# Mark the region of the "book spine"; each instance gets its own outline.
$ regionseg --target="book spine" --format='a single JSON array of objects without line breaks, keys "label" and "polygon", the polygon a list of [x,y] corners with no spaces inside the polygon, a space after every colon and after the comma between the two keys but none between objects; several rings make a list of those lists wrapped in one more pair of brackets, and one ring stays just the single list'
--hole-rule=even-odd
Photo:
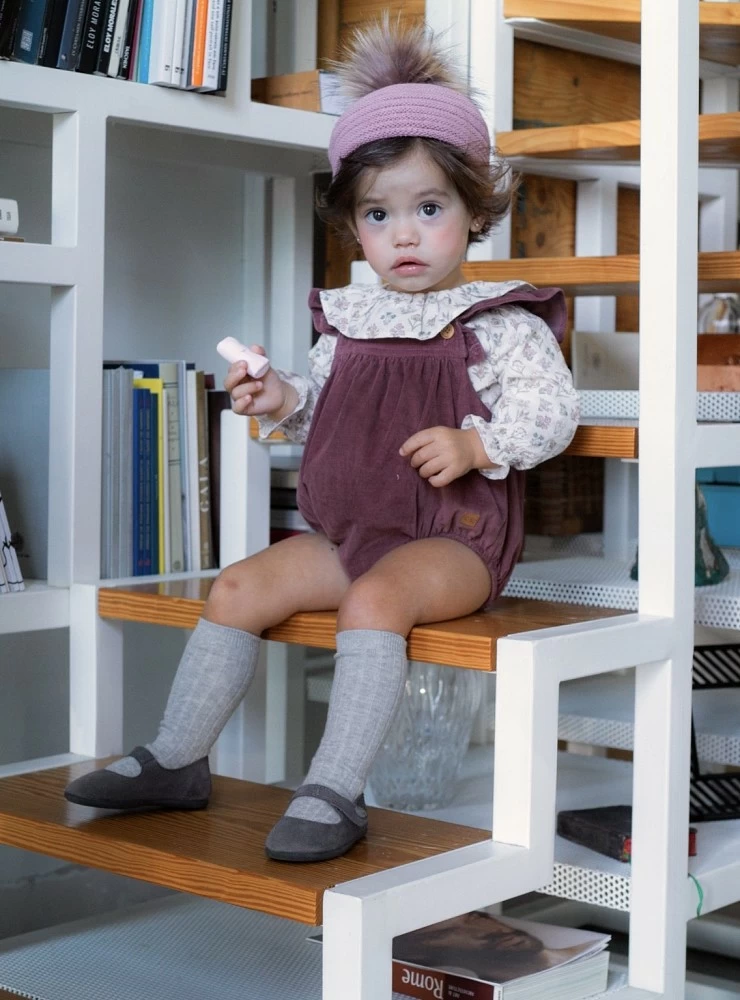
[{"label": "book spine", "polygon": [[187,15],[187,0],[176,0],[174,18],[173,42],[171,60],[171,85],[175,87],[181,87],[183,78],[183,66],[185,31],[185,27]]},{"label": "book spine", "polygon": [[154,7],[151,34],[151,42],[149,64],[148,82],[153,85],[170,86],[172,82],[172,56],[174,37],[174,21],[176,0],[156,0]]},{"label": "book spine", "polygon": [[102,39],[98,55],[95,74],[107,76],[110,63],[119,4],[119,0],[108,0],[107,6],[101,19],[102,25]]},{"label": "book spine", "polygon": [[558,817],[557,830],[558,834],[566,838],[604,855],[623,862],[629,861],[629,852],[631,848],[630,837],[616,830],[608,830],[576,816],[572,817],[562,814]]},{"label": "book spine", "polygon": [[204,92],[214,91],[218,88],[219,74],[219,66],[223,20],[223,0],[209,0],[208,5],[204,60],[203,79],[200,90]]},{"label": "book spine", "polygon": [[200,370],[196,375],[197,411],[198,486],[198,504],[200,524],[200,553],[201,569],[210,569],[214,567],[211,534],[210,471],[209,462],[207,412],[207,404],[204,373]]},{"label": "book spine", "polygon": [[68,0],[59,52],[56,65],[58,69],[69,70],[76,70],[78,62],[83,29],[86,17],[87,0]]},{"label": "book spine", "polygon": [[21,0],[0,0],[0,58],[10,59],[13,51],[17,22],[21,4]]},{"label": "book spine", "polygon": [[150,393],[149,424],[149,530],[150,552],[150,572],[155,573],[159,572],[159,534],[158,530],[159,514],[159,506],[158,502],[159,492],[158,458],[159,438],[159,397],[154,393]]},{"label": "book spine", "polygon": [[12,535],[3,498],[0,494],[0,545],[2,549],[2,559],[4,566],[4,572],[10,592],[22,592],[25,588],[16,551],[12,541]]},{"label": "book spine", "polygon": [[46,66],[46,55],[49,49],[49,35],[54,17],[54,12],[67,1],[65,0],[47,0],[46,9],[44,12],[44,23],[41,29],[41,44],[39,47],[39,55],[36,61],[39,66]]},{"label": "book spine", "polygon": [[93,74],[97,65],[97,59],[99,50],[102,43],[103,27],[102,18],[103,14],[104,0],[90,0],[82,35],[78,65],[77,70],[82,73]]},{"label": "book spine", "polygon": [[170,531],[170,572],[181,572],[185,569],[182,506],[182,468],[180,450],[180,399],[177,363],[163,363],[159,367],[167,395],[168,471]]},{"label": "book spine", "polygon": [[192,54],[193,32],[195,8],[195,0],[185,0],[185,18],[183,34],[182,65],[182,73],[180,79],[179,85],[181,89],[187,88],[189,81],[190,68],[192,60]]},{"label": "book spine", "polygon": [[411,965],[397,959],[392,960],[392,987],[394,992],[418,1000],[451,1000],[458,997],[468,1000],[499,1000],[495,985],[464,976],[441,971],[433,968]]},{"label": "book spine", "polygon": [[149,83],[149,65],[151,50],[152,31],[154,0],[143,0],[143,9],[137,51],[137,71],[136,78],[139,83]]},{"label": "book spine", "polygon": [[119,77],[121,61],[125,44],[131,7],[131,0],[119,0],[107,73],[111,77]]},{"label": "book spine", "polygon": [[141,416],[141,401],[145,391],[134,387],[133,392],[132,432],[133,447],[132,452],[132,567],[134,576],[140,575],[138,568],[141,557],[141,524],[142,514],[140,492],[141,474],[140,463],[143,451],[141,436],[143,422]]},{"label": "book spine", "polygon": [[30,64],[36,64],[39,54],[42,37],[46,6],[46,0],[23,0],[17,24],[13,52],[13,59]]},{"label": "book spine", "polygon": [[[134,37],[139,7],[137,0],[129,0],[119,56],[119,65],[117,75],[119,79],[128,79],[129,73],[129,68],[133,49]],[[115,54],[115,39],[114,41],[114,56]]]},{"label": "book spine", "polygon": [[219,76],[217,89],[219,93],[226,93],[228,78],[228,70],[232,17],[232,10],[233,0],[224,0],[223,27],[221,50],[219,66]]},{"label": "book spine", "polygon": [[190,78],[186,86],[190,89],[197,89],[201,87],[203,82],[204,60],[205,54],[208,11],[208,0],[195,0],[195,10],[193,30],[192,57],[190,68]]},{"label": "book spine", "polygon": [[197,392],[197,372],[193,369],[189,369],[186,374],[186,384],[187,392],[186,409],[187,439],[186,460],[188,488],[187,493],[187,503],[189,542],[186,563],[188,571],[200,571],[201,567],[200,553],[201,549],[200,538],[200,524],[198,478]]}]

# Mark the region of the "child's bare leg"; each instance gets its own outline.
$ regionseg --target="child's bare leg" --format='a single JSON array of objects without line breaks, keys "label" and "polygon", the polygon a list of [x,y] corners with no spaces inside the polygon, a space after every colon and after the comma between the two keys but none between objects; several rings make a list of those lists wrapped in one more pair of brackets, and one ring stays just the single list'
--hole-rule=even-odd
[{"label": "child's bare leg", "polygon": [[[481,559],[462,544],[448,539],[429,539],[409,543],[390,553],[349,587],[339,607],[336,667],[325,732],[305,783],[328,787],[353,803],[361,793],[372,764],[398,706],[406,680],[406,638],[413,625],[462,616],[479,608],[487,600],[491,585],[490,574]],[[362,832],[320,799],[303,797],[294,800],[283,818],[272,831],[267,842],[268,854],[286,860],[312,860],[346,851]]]},{"label": "child's bare leg", "polygon": [[298,611],[336,609],[349,584],[335,549],[322,535],[306,535],[290,538],[225,569],[213,584],[203,615],[188,642],[176,674],[156,740],[105,768],[75,781],[67,791],[75,802],[126,809],[138,805],[205,805],[209,786],[207,755],[226,722],[246,693],[257,665],[261,631]]}]

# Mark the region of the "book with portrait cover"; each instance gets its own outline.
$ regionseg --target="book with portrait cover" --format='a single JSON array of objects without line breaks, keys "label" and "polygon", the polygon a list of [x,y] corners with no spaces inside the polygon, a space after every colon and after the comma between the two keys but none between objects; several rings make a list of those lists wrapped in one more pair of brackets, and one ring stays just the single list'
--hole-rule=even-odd
[{"label": "book with portrait cover", "polygon": [[[392,987],[395,993],[418,1000],[581,1000],[604,992],[607,985],[609,935],[496,915],[483,908],[397,937],[393,941]],[[319,933],[308,940],[321,940]]]}]

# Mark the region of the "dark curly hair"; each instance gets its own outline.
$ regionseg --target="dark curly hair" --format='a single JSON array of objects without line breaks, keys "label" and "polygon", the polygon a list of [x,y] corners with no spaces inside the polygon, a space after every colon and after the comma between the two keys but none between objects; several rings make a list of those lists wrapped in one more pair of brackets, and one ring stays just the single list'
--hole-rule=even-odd
[{"label": "dark curly hair", "polygon": [[508,213],[517,184],[507,161],[495,158],[489,163],[482,163],[459,148],[437,139],[422,137],[398,137],[373,141],[362,145],[342,160],[340,167],[327,190],[317,196],[317,211],[321,220],[333,228],[348,242],[354,242],[355,235],[352,227],[361,179],[367,168],[383,168],[397,162],[418,149],[425,151],[453,185],[471,216],[481,220],[482,226],[478,231],[469,233],[468,244],[482,241]]}]

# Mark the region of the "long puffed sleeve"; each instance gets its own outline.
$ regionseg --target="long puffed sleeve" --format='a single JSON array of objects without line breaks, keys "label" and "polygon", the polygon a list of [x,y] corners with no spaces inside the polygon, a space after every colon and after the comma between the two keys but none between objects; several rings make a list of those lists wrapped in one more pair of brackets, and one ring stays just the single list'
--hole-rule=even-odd
[{"label": "long puffed sleeve", "polygon": [[292,413],[278,423],[265,416],[258,416],[259,436],[262,441],[277,429],[281,430],[290,441],[300,444],[305,442],[320,392],[330,373],[336,347],[336,336],[323,333],[309,352],[309,376],[304,376],[275,369],[280,378],[294,387],[298,396],[298,404]]},{"label": "long puffed sleeve", "polygon": [[563,451],[574,437],[580,415],[579,398],[556,338],[544,321],[518,306],[505,306],[499,310],[482,314],[471,323],[486,354],[485,360],[469,368],[471,381],[481,400],[491,411],[490,421],[475,415],[467,415],[462,422],[462,429],[475,428],[480,436],[485,450],[495,468],[479,470],[486,477],[492,479],[505,478],[511,467],[522,470],[531,468]]}]

